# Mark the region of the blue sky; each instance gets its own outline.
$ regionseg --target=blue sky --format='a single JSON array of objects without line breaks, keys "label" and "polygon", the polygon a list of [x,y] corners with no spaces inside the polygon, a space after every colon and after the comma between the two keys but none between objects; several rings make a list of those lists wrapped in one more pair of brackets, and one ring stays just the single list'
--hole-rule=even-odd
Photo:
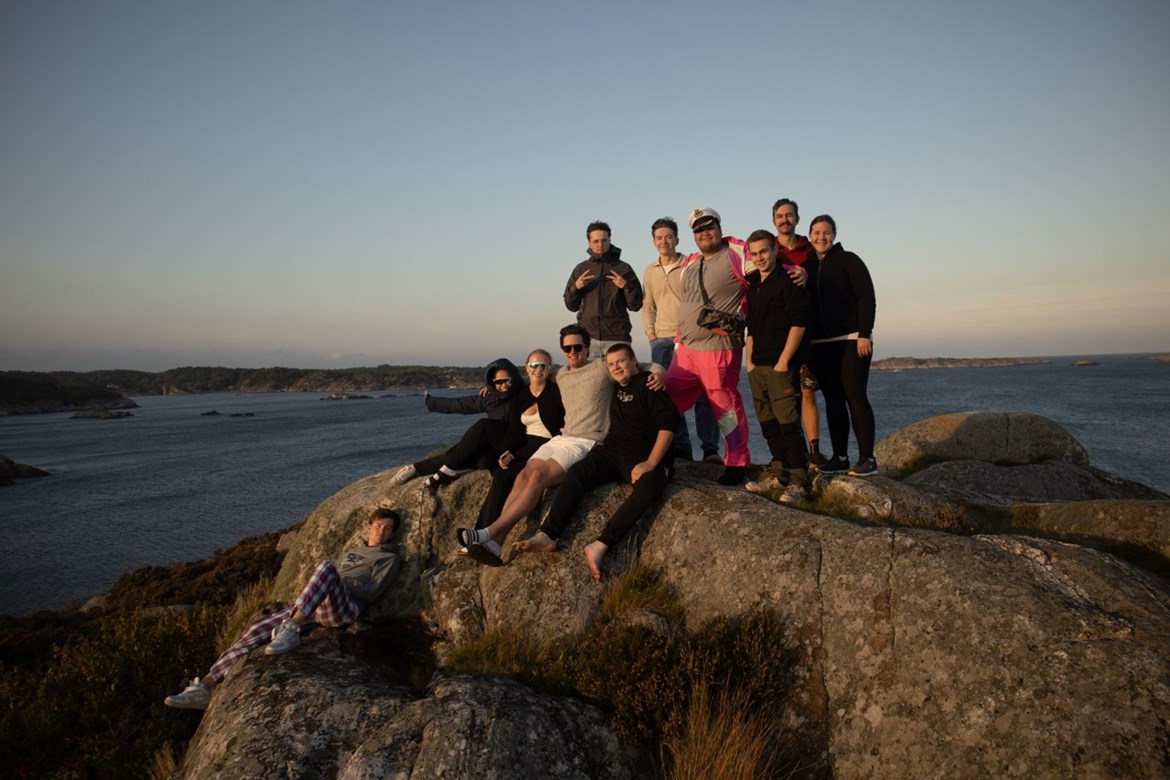
[{"label": "blue sky", "polygon": [[798,200],[804,222],[825,211],[838,220],[840,242],[867,261],[878,293],[876,356],[1007,356],[1170,351],[1170,5],[1160,2],[993,2],[645,3],[495,3],[3,1],[0,5],[0,369],[167,368],[182,365],[337,367],[398,363],[475,365],[556,344],[556,330],[573,319],[560,298],[570,270],[584,256],[586,224],[604,218],[625,258],[639,271],[654,258],[648,226],[657,217],[713,206],[734,236],[770,225],[770,205],[780,196]]}]

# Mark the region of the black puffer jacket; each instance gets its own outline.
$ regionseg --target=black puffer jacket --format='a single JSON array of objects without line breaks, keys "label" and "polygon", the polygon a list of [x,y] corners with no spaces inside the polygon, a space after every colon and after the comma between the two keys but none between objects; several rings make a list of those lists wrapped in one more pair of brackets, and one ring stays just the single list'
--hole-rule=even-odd
[{"label": "black puffer jacket", "polygon": [[[507,421],[511,400],[520,390],[524,381],[515,365],[506,358],[497,358],[485,367],[485,384],[489,390],[486,396],[476,393],[472,395],[455,397],[439,397],[428,395],[425,399],[426,409],[433,412],[457,414],[475,414],[486,413],[489,418]],[[493,376],[500,369],[507,370],[512,379],[512,384],[504,391],[498,391],[492,383]]]}]

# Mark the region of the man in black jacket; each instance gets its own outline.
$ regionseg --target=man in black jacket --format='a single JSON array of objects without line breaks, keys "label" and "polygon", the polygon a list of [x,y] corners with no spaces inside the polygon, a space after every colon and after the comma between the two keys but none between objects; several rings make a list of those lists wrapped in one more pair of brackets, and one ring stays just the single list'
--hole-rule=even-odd
[{"label": "man in black jacket", "polygon": [[620,260],[621,250],[610,243],[610,226],[603,222],[593,222],[587,227],[588,259],[577,264],[570,276],[564,292],[565,305],[571,311],[577,312],[577,321],[589,334],[591,342],[590,359],[602,359],[608,347],[616,343],[630,343],[632,328],[628,312],[641,310],[643,300],[643,291],[636,272],[626,263]]}]

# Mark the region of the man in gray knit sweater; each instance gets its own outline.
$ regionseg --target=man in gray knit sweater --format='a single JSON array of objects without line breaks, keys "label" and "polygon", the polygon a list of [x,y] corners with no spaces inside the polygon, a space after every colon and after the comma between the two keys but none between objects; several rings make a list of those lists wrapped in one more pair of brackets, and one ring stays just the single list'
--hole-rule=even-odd
[{"label": "man in gray knit sweater", "polygon": [[[456,535],[475,560],[492,565],[502,564],[500,544],[514,526],[538,505],[546,489],[561,484],[569,468],[584,457],[608,432],[610,404],[615,384],[603,360],[589,360],[590,335],[582,326],[575,323],[561,329],[560,342],[566,365],[555,377],[565,409],[565,420],[561,433],[539,448],[519,473],[499,517],[486,528],[479,530],[459,528]],[[656,363],[641,368],[649,371],[646,385],[655,391],[663,387],[663,368]]]}]

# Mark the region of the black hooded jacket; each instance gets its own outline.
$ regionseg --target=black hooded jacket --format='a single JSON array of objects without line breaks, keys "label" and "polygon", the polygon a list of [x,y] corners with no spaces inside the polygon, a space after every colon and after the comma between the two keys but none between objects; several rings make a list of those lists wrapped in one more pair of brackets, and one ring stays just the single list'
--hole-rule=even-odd
[{"label": "black hooded jacket", "polygon": [[843,249],[841,243],[835,243],[821,260],[813,251],[803,265],[809,275],[806,286],[814,309],[808,333],[811,339],[825,339],[843,336],[856,332],[863,338],[871,338],[876,316],[876,299],[873,283],[865,263],[856,255]]},{"label": "black hooded jacket", "polygon": [[[564,301],[567,308],[577,313],[577,321],[589,334],[592,340],[630,342],[632,328],[628,312],[641,310],[643,302],[643,291],[637,274],[628,264],[620,260],[621,249],[612,245],[604,255],[598,256],[591,253],[589,259],[577,264],[572,271],[564,292]],[[591,272],[594,277],[579,291],[574,281],[587,271]],[[607,276],[615,271],[624,278],[626,283],[624,288],[617,287]]]},{"label": "black hooded jacket", "polygon": [[[486,413],[489,418],[507,421],[510,401],[520,390],[523,380],[517,367],[507,358],[497,358],[485,367],[485,384],[489,389],[486,397],[477,393],[472,395],[456,397],[437,397],[429,394],[425,399],[426,409],[433,412],[459,414],[475,414]],[[493,375],[500,369],[506,370],[512,379],[512,384],[504,391],[498,391],[492,383]]]}]

